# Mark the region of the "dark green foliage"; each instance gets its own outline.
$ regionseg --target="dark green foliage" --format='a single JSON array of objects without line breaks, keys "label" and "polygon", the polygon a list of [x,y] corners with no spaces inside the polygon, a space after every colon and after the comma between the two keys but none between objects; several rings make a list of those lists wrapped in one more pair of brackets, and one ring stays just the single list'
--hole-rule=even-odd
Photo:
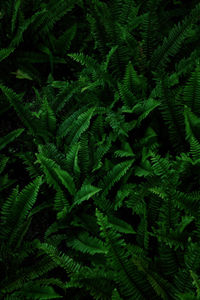
[{"label": "dark green foliage", "polygon": [[0,3],[0,222],[0,299],[40,299],[155,300],[184,300],[200,299],[200,86],[199,1],[125,0],[78,0],[37,1],[9,0]]}]

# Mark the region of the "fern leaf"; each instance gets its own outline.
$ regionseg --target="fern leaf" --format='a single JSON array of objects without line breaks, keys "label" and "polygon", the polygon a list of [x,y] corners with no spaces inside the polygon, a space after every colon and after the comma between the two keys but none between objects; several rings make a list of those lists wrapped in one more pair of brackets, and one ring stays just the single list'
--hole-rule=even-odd
[{"label": "fern leaf", "polygon": [[184,89],[183,96],[184,104],[191,108],[192,112],[197,113],[195,114],[200,115],[200,95],[199,97],[200,89],[200,68],[198,65],[193,73],[192,71],[192,74]]},{"label": "fern leaf", "polygon": [[200,119],[192,112],[191,112],[190,108],[188,108],[185,104],[184,110],[185,122],[186,140],[190,141],[190,140],[192,136],[198,140],[200,139],[199,128],[200,130]]},{"label": "fern leaf", "polygon": [[121,294],[124,298],[131,299],[146,299],[148,291],[150,293],[150,288],[148,284],[142,275],[137,271],[136,267],[132,264],[128,258],[129,254],[127,250],[125,241],[122,239],[120,234],[116,232],[113,228],[109,228],[109,224],[106,216],[104,216],[97,208],[96,211],[97,221],[100,227],[100,235],[105,239],[105,243],[107,247],[108,251],[107,255],[109,264],[114,268],[115,272],[114,280],[118,286],[120,291],[120,296]]},{"label": "fern leaf", "polygon": [[0,150],[1,150],[5,147],[20,135],[24,130],[25,129],[16,129],[18,130],[14,130],[5,136],[1,138],[0,139]]},{"label": "fern leaf", "polygon": [[1,49],[0,52],[0,62],[7,58],[13,51],[14,53],[15,48],[4,48],[6,49]]},{"label": "fern leaf", "polygon": [[62,296],[58,295],[51,286],[42,286],[38,283],[35,283],[31,282],[26,284],[22,287],[20,291],[16,292],[14,292],[13,296],[16,296],[25,297],[29,299],[53,299],[62,298]]},{"label": "fern leaf", "polygon": [[72,137],[71,145],[74,145],[72,144],[77,143],[81,135],[88,129],[90,125],[90,121],[92,117],[95,110],[95,108],[92,108],[87,111],[81,114],[78,118],[74,125],[74,130],[75,134],[73,138]]},{"label": "fern leaf", "polygon": [[4,156],[2,156],[0,162],[0,174],[3,172],[9,159],[8,157]]},{"label": "fern leaf", "polygon": [[179,50],[183,41],[187,37],[190,32],[192,24],[194,24],[198,19],[200,11],[200,6],[198,3],[195,8],[191,11],[190,15],[185,18],[182,22],[183,23],[179,23],[172,28],[169,34],[168,38],[165,37],[162,45],[160,46],[154,51],[150,62],[151,68],[156,69],[160,68],[161,66],[165,65],[165,63],[169,61],[169,56],[174,56]]},{"label": "fern leaf", "polygon": [[[2,233],[3,237],[7,239],[8,235],[9,237],[8,242],[10,246],[15,240],[16,242],[18,235],[20,238],[21,232],[22,227],[23,229],[23,225],[32,208],[36,201],[38,192],[41,184],[42,184],[42,177],[39,177],[25,187],[16,197],[16,193],[18,193],[18,189],[14,190],[14,192],[11,196],[5,203],[2,212],[4,225],[2,229]],[[10,209],[10,212],[7,211],[10,206],[12,201],[13,201],[12,205],[12,209]],[[15,195],[16,199],[12,199]]]},{"label": "fern leaf", "polygon": [[79,234],[78,237],[71,241],[67,242],[67,245],[71,247],[76,250],[80,251],[83,253],[87,253],[91,255],[93,255],[99,253],[103,254],[106,253],[106,248],[101,240],[96,238],[97,237],[91,237],[87,232],[83,232]]},{"label": "fern leaf", "polygon": [[54,168],[54,170],[58,177],[60,179],[62,183],[72,196],[73,195],[74,195],[76,190],[75,185],[73,179],[70,174],[67,171],[63,170],[59,169],[61,168]]},{"label": "fern leaf", "polygon": [[0,85],[0,88],[16,111],[18,115],[25,125],[33,134],[37,132],[37,123],[35,119],[34,122],[32,122],[33,118],[31,113],[22,103],[22,97],[21,95],[17,95],[13,90],[2,85]]},{"label": "fern leaf", "polygon": [[57,248],[52,245],[45,243],[38,242],[37,247],[39,249],[40,249],[54,261],[57,265],[58,266],[62,267],[68,274],[72,274],[77,272],[81,269],[81,265],[76,262],[71,258],[65,254],[57,250]]},{"label": "fern leaf", "polygon": [[89,184],[86,184],[82,185],[81,189],[76,193],[74,199],[73,206],[79,205],[84,201],[88,200],[97,193],[103,189],[99,188],[98,188]]},{"label": "fern leaf", "polygon": [[131,160],[127,161],[120,163],[113,167],[114,168],[110,171],[108,173],[103,180],[102,179],[99,185],[103,190],[103,192],[102,196],[105,196],[116,182],[118,182],[126,173],[132,165],[134,161],[135,160]]},{"label": "fern leaf", "polygon": [[11,31],[13,34],[16,25],[16,21],[18,12],[21,4],[21,0],[16,0],[14,4],[14,8],[11,22]]},{"label": "fern leaf", "polygon": [[39,16],[43,15],[46,11],[45,9],[41,11],[39,11],[37,12],[28,19],[24,21],[24,23],[19,26],[16,35],[12,40],[10,44],[10,47],[14,47],[18,46],[23,39],[23,34],[31,24],[37,20]]},{"label": "fern leaf", "polygon": [[112,228],[121,233],[130,234],[135,234],[137,233],[133,230],[132,226],[123,220],[117,217],[113,216],[108,216],[108,227],[110,223],[112,227]]}]

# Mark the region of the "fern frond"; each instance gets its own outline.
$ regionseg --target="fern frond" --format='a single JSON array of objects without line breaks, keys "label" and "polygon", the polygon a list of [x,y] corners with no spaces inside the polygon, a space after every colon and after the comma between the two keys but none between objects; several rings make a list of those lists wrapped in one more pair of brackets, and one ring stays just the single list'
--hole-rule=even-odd
[{"label": "fern frond", "polygon": [[64,1],[60,0],[55,2],[54,0],[51,0],[47,3],[43,3],[41,6],[45,8],[43,9],[45,13],[40,17],[40,20],[38,20],[37,24],[34,25],[34,32],[39,32],[39,35],[47,35],[53,28],[57,21],[58,22],[65,15],[72,10],[75,4],[75,2],[70,0],[68,1]]},{"label": "fern frond", "polygon": [[67,242],[67,245],[71,247],[76,250],[80,251],[83,253],[87,253],[91,255],[93,255],[97,253],[103,254],[107,252],[106,248],[101,240],[95,237],[91,237],[87,232],[83,232],[81,233],[71,241]]},{"label": "fern frond", "polygon": [[75,36],[77,31],[77,24],[75,23],[68,29],[60,35],[56,41],[55,45],[58,52],[61,56],[62,57],[66,55],[68,50],[69,50],[73,39],[74,39]]},{"label": "fern frond", "polygon": [[125,175],[132,165],[134,161],[134,159],[123,162],[122,162],[114,166],[112,170],[110,170],[104,178],[100,181],[99,186],[103,190],[102,197],[105,197],[111,188]]},{"label": "fern frond", "polygon": [[4,170],[5,168],[7,163],[9,160],[9,158],[5,156],[1,156],[0,163],[0,175]]},{"label": "fern frond", "polygon": [[76,262],[71,258],[65,254],[57,250],[57,248],[52,245],[45,243],[38,242],[37,247],[39,249],[52,259],[57,265],[58,266],[62,267],[68,274],[78,273],[82,266]]},{"label": "fern frond", "polygon": [[17,15],[21,4],[21,0],[16,0],[14,4],[14,6],[11,22],[11,32],[13,33],[15,29],[16,25]]},{"label": "fern frond", "polygon": [[29,299],[31,298],[34,299],[53,299],[62,298],[62,296],[58,295],[51,286],[43,286],[39,283],[30,282],[26,284],[18,291],[13,293],[13,296],[20,297],[25,297]]},{"label": "fern frond", "polygon": [[200,115],[200,99],[199,95],[200,91],[200,67],[197,65],[194,72],[192,72],[192,74],[185,87],[183,92],[183,96],[184,104],[191,108],[192,112],[197,113],[195,114]]},{"label": "fern frond", "polygon": [[10,245],[18,240],[22,234],[24,223],[36,201],[39,189],[42,182],[42,177],[39,177],[29,184],[18,194],[18,188],[15,189],[10,197],[6,200],[1,211],[3,223],[2,224],[1,235],[3,239],[8,239],[8,244]]},{"label": "fern frond", "polygon": [[84,120],[84,116],[87,120],[87,115],[88,111],[86,111],[86,107],[83,107],[73,113],[64,120],[60,125],[58,129],[57,134],[60,137],[65,137],[73,129],[74,125],[77,121],[78,117],[79,117]]},{"label": "fern frond", "polygon": [[14,52],[15,48],[4,48],[6,49],[1,49],[0,52],[0,62],[7,58],[10,54]]},{"label": "fern frond", "polygon": [[129,253],[127,250],[125,241],[122,239],[120,234],[116,232],[113,228],[109,228],[107,217],[103,215],[100,211],[96,209],[97,221],[100,227],[100,235],[105,239],[105,243],[107,247],[108,251],[107,256],[109,263],[115,271],[114,279],[118,288],[119,286],[120,293],[123,297],[131,299],[146,299],[147,293],[150,292],[150,287],[143,276],[137,270],[134,264],[130,263],[129,257]]},{"label": "fern frond", "polygon": [[200,126],[200,121],[199,117],[197,117],[185,104],[184,108],[185,126],[186,136],[186,140],[190,141],[192,137],[192,136],[198,140],[200,140],[200,136],[199,132]]},{"label": "fern frond", "polygon": [[81,188],[75,195],[73,203],[73,207],[76,207],[74,206],[79,205],[84,201],[88,200],[94,195],[102,190],[101,188],[98,188],[89,184],[83,184]]},{"label": "fern frond", "polygon": [[72,132],[70,135],[72,137],[71,142],[71,146],[72,145],[76,143],[77,143],[83,133],[89,128],[91,119],[95,110],[95,108],[90,108],[89,110],[79,115],[76,121],[73,125],[73,138],[72,136]]},{"label": "fern frond", "polygon": [[14,130],[5,136],[1,138],[0,139],[0,150],[1,150],[5,147],[20,135],[21,135],[21,133],[25,130],[23,129],[17,129],[15,130]]},{"label": "fern frond", "polygon": [[73,177],[71,177],[71,175],[66,171],[59,168],[54,168],[54,170],[58,177],[61,181],[64,186],[69,192],[72,195],[74,195],[76,190],[75,183],[74,185]]},{"label": "fern frond", "polygon": [[200,11],[200,6],[198,3],[195,8],[191,11],[190,15],[186,17],[185,18],[180,24],[180,22],[172,28],[169,34],[168,38],[165,37],[162,45],[157,48],[153,53],[150,63],[151,70],[152,69],[157,69],[164,66],[166,63],[170,61],[169,56],[174,56],[179,50],[183,41],[190,33],[191,28],[192,24],[193,24],[198,21],[198,19]]},{"label": "fern frond", "polygon": [[54,113],[48,102],[47,98],[45,96],[43,99],[42,111],[41,118],[41,126],[43,126],[43,131],[44,129],[47,133],[47,135],[53,135],[55,134],[56,126],[56,118]]},{"label": "fern frond", "polygon": [[29,18],[24,21],[24,23],[20,24],[18,27],[18,28],[17,32],[15,36],[12,40],[9,46],[10,48],[18,46],[23,39],[23,35],[24,33],[31,24],[33,23],[47,11],[45,9],[37,12]]},{"label": "fern frond", "polygon": [[21,95],[17,95],[13,90],[2,85],[0,85],[0,88],[5,95],[12,106],[13,106],[17,113],[19,117],[27,128],[29,129],[32,134],[36,134],[38,128],[37,119],[36,121],[35,119],[33,123],[33,117],[30,111],[23,105],[22,101],[22,97]]}]

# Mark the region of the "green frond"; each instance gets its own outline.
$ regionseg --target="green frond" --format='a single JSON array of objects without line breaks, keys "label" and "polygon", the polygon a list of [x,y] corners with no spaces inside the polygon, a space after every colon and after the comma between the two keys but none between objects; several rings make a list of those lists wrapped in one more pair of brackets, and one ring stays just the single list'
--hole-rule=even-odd
[{"label": "green frond", "polygon": [[10,54],[14,52],[15,48],[4,48],[6,49],[1,49],[0,52],[0,62],[7,58]]},{"label": "green frond", "polygon": [[107,250],[106,249],[103,242],[99,239],[95,237],[91,237],[87,232],[81,232],[76,238],[71,241],[67,242],[67,245],[71,247],[76,250],[80,251],[83,253],[87,253],[91,255],[97,254],[97,253],[101,254],[105,254]]},{"label": "green frond", "polygon": [[119,294],[116,288],[115,288],[112,293],[112,300],[122,300],[122,299]]},{"label": "green frond", "polygon": [[197,298],[195,294],[194,296],[194,293],[190,292],[182,294],[176,294],[179,300],[199,300],[200,298]]},{"label": "green frond", "polygon": [[16,154],[21,160],[22,158],[23,163],[26,167],[26,169],[28,172],[31,178],[34,179],[37,177],[42,175],[42,173],[38,165],[35,164],[35,159],[36,159],[33,153],[31,152],[24,152],[22,153]]},{"label": "green frond", "polygon": [[110,170],[104,178],[104,179],[101,180],[99,184],[99,187],[103,190],[102,197],[105,197],[113,186],[125,175],[132,165],[134,161],[134,159],[119,163],[112,168],[112,170]]},{"label": "green frond", "polygon": [[13,33],[15,29],[16,25],[16,22],[19,9],[21,4],[21,0],[16,0],[14,4],[13,15],[12,13],[11,28],[11,32]]},{"label": "green frond", "polygon": [[135,255],[134,254],[132,259],[135,265],[137,266],[138,270],[142,272],[146,275],[147,279],[156,293],[160,298],[161,299],[166,300],[170,299],[168,298],[174,299],[175,288],[165,279],[160,276],[161,275],[150,269],[149,264],[149,263],[143,259],[137,258],[139,257]]},{"label": "green frond", "polygon": [[73,39],[74,39],[77,31],[77,25],[76,23],[74,24],[60,35],[56,41],[56,47],[58,52],[62,57],[66,55],[68,50],[69,50]]},{"label": "green frond", "polygon": [[137,104],[137,98],[125,85],[118,82],[118,87],[119,91],[122,101],[124,104],[126,106],[130,108],[132,108],[132,107],[136,102]]},{"label": "green frond", "polygon": [[[82,107],[66,118],[60,125],[58,129],[57,133],[59,137],[64,137],[72,131],[76,133],[79,128],[80,133],[81,131],[81,125],[83,125],[82,129],[84,133],[85,126],[87,129],[87,125],[89,128],[90,120],[90,119],[94,110],[94,108],[86,111],[86,107]],[[74,131],[74,127],[76,127],[75,129]]]},{"label": "green frond", "polygon": [[9,161],[9,157],[3,156],[2,154],[0,161],[0,174],[3,172],[6,166],[8,161]]},{"label": "green frond", "polygon": [[[15,187],[12,192],[8,198],[3,204],[2,206],[1,217],[1,229],[2,227],[1,235],[1,239],[6,239],[8,234],[10,234],[12,230],[13,224],[12,225],[13,211],[13,206],[16,205],[16,201],[19,191],[19,186]],[[7,227],[6,225],[7,223]]]},{"label": "green frond", "polygon": [[22,287],[21,290],[13,293],[13,296],[20,297],[25,297],[28,299],[54,299],[61,298],[63,297],[58,294],[57,294],[51,286],[42,286],[41,284],[32,282],[29,282]]},{"label": "green frond", "polygon": [[50,186],[54,186],[56,190],[62,189],[64,187],[63,186],[68,190],[71,195],[74,195],[75,191],[75,186],[73,180],[73,179],[69,173],[65,170],[61,169],[61,167],[52,159],[50,159],[46,157],[40,153],[40,154],[35,155],[37,156],[37,162],[40,163],[41,167],[44,172],[46,176],[46,181],[49,185]]},{"label": "green frond", "polygon": [[184,257],[186,269],[189,270],[187,271],[191,270],[195,272],[197,271],[200,265],[200,259],[199,244],[197,243],[189,243],[187,249],[186,249]]},{"label": "green frond", "polygon": [[111,111],[107,113],[106,122],[108,122],[112,129],[113,129],[114,133],[118,135],[122,135],[127,137],[128,135],[129,128],[128,123],[125,122],[125,118],[123,114],[122,114],[120,110],[117,112]]},{"label": "green frond", "polygon": [[2,85],[0,85],[0,88],[5,95],[11,105],[13,106],[17,113],[19,117],[27,128],[29,129],[32,134],[35,134],[37,131],[37,119],[36,121],[35,119],[33,123],[33,117],[31,113],[28,109],[27,106],[26,108],[22,102],[22,97],[21,95],[17,95],[13,90]]},{"label": "green frond", "polygon": [[197,293],[197,297],[200,298],[200,282],[199,278],[196,273],[191,270],[190,269],[190,274],[193,280],[193,284],[195,285]]},{"label": "green frond", "polygon": [[133,230],[132,226],[123,220],[113,215],[109,215],[108,218],[108,226],[109,228],[109,223],[112,227],[112,228],[121,233],[130,234],[135,234],[137,233]]},{"label": "green frond", "polygon": [[73,203],[73,207],[76,207],[76,205],[80,205],[83,201],[87,201],[88,200],[93,196],[102,190],[101,188],[98,188],[89,184],[83,184],[81,188],[75,195]]},{"label": "green frond", "polygon": [[198,140],[200,139],[199,128],[200,130],[200,118],[195,115],[185,104],[184,109],[185,124],[186,140],[190,141],[192,137],[192,136]]},{"label": "green frond", "polygon": [[[143,39],[142,48],[144,52],[145,57],[145,61],[146,63],[150,60],[155,49],[158,43],[158,39],[159,39],[158,35],[156,33],[158,29],[159,31],[159,22],[158,17],[156,13],[156,7],[159,1],[161,0],[156,0],[158,1],[152,1],[153,3],[152,7],[148,9],[148,11],[144,16],[142,24],[142,35]],[[149,0],[148,3],[150,2]]]},{"label": "green frond", "polygon": [[166,158],[162,158],[160,155],[156,154],[152,151],[151,154],[152,167],[155,174],[156,175],[160,177],[161,179],[170,181],[169,175],[169,173],[171,166],[171,161]]},{"label": "green frond", "polygon": [[68,274],[78,273],[82,266],[76,262],[71,258],[65,254],[57,250],[57,248],[52,245],[46,243],[42,243],[38,242],[37,247],[39,249],[52,259],[57,265],[58,266],[62,267],[67,273]]},{"label": "green frond", "polygon": [[39,153],[40,153],[47,158],[54,160],[58,165],[64,169],[67,169],[66,157],[65,154],[58,150],[58,149],[54,143],[47,143],[44,145],[39,145],[38,147]]},{"label": "green frond", "polygon": [[[32,208],[36,201],[40,186],[42,183],[42,177],[38,177],[32,182],[26,186],[24,188],[16,197],[17,189],[5,203],[2,210],[2,214],[4,218],[3,221],[3,227],[1,231],[4,239],[6,239],[9,234],[8,244],[10,245],[18,240],[22,234],[24,227],[24,222],[28,221],[28,226],[30,224],[27,219],[27,216],[29,219],[29,214]],[[12,208],[8,215],[8,208],[11,205],[11,201],[13,201]],[[13,199],[13,197],[14,196],[17,198]]]},{"label": "green frond", "polygon": [[100,67],[96,60],[90,57],[89,56],[82,53],[73,53],[69,54],[66,54],[77,62],[84,66],[85,66],[92,71],[96,72]]},{"label": "green frond", "polygon": [[65,289],[65,285],[62,281],[57,278],[42,278],[44,279],[39,279],[34,281],[35,284],[37,284],[37,283],[41,285],[42,286],[56,285],[58,287],[64,290]]},{"label": "green frond", "polygon": [[151,98],[150,98],[144,102],[142,106],[141,104],[141,114],[138,118],[137,121],[136,126],[139,127],[142,121],[154,110],[160,105],[160,102]]},{"label": "green frond", "polygon": [[133,188],[132,184],[125,184],[122,188],[118,190],[116,196],[115,200],[115,204],[114,209],[115,211],[123,205],[123,202],[126,197],[127,199],[129,195],[132,194],[133,190]]},{"label": "green frond", "polygon": [[124,240],[113,228],[109,228],[109,224],[106,216],[105,216],[96,209],[97,221],[100,227],[100,235],[105,239],[105,243],[107,247],[108,251],[107,256],[109,263],[115,271],[114,276],[115,283],[117,284],[117,287],[119,287],[120,293],[125,298],[133,300],[134,299],[146,299],[148,293],[150,293],[150,287],[142,274],[138,272],[134,264],[130,262],[129,255],[126,248],[125,249],[126,244]]},{"label": "green frond", "polygon": [[55,134],[56,126],[56,118],[54,113],[48,102],[47,98],[45,96],[43,99],[42,111],[41,118],[41,124],[43,128],[47,133],[47,135],[53,135]]},{"label": "green frond", "polygon": [[174,148],[179,150],[183,148],[185,144],[184,125],[183,105],[181,103],[180,98],[178,101],[176,98],[173,94],[170,88],[170,85],[168,77],[162,75],[160,76],[159,74],[158,79],[159,97],[161,101],[160,100],[159,110],[160,110],[165,123],[168,129],[169,133],[169,137],[171,141]]},{"label": "green frond", "polygon": [[43,7],[44,13],[40,18],[37,23],[36,25],[35,23],[34,30],[35,32],[39,32],[39,35],[47,35],[53,28],[55,24],[69,12],[71,12],[75,4],[75,2],[70,0],[66,1],[59,0],[59,1],[50,0],[48,3],[43,3],[42,2],[41,7]]},{"label": "green frond", "polygon": [[107,34],[105,34],[104,21],[106,22],[106,18],[102,12],[99,11],[101,10],[107,13],[107,4],[102,2],[98,2],[98,5],[99,7],[92,10],[90,14],[87,15],[87,21],[89,22],[91,34],[94,40],[95,46],[94,44],[94,48],[99,50],[101,54],[102,57],[105,57],[107,53],[108,49],[107,45],[106,47],[107,39]]},{"label": "green frond", "polygon": [[79,162],[78,158],[80,149],[80,142],[77,143],[72,145],[66,154],[66,160],[67,170],[74,173],[75,175],[79,176],[80,172]]},{"label": "green frond", "polygon": [[176,255],[176,250],[175,252],[174,248],[170,248],[170,247],[163,243],[158,245],[158,252],[157,265],[159,265],[160,266],[160,270],[166,277],[173,276],[178,272],[178,268],[179,266]]},{"label": "green frond", "polygon": [[185,17],[185,18],[180,24],[180,22],[172,28],[167,38],[165,37],[162,45],[155,49],[155,51],[153,52],[150,64],[151,69],[157,69],[164,66],[166,63],[170,61],[169,56],[173,56],[176,55],[180,48],[184,40],[190,33],[192,25],[193,24],[198,21],[198,19],[200,11],[200,6],[198,3],[195,8],[191,11],[190,15]]},{"label": "green frond", "polygon": [[89,176],[89,172],[91,167],[91,159],[92,161],[91,154],[92,154],[91,149],[89,146],[89,137],[88,132],[85,132],[81,135],[80,140],[80,147],[78,155],[79,162],[80,168],[81,173],[85,176],[87,177]]},{"label": "green frond", "polygon": [[71,141],[71,145],[74,145],[72,144],[77,143],[83,133],[89,128],[91,119],[95,110],[95,108],[90,108],[88,111],[84,112],[78,116],[77,120],[74,122],[73,127],[73,133],[70,134],[70,137],[72,137]]},{"label": "green frond", "polygon": [[192,159],[193,157],[194,161],[199,161],[200,157],[200,144],[197,139],[193,136],[191,136],[190,141],[190,152],[192,155]]},{"label": "green frond", "polygon": [[83,289],[88,291],[91,296],[95,299],[100,300],[107,300],[111,299],[111,292],[114,287],[113,281],[112,278],[113,272],[108,270],[104,270],[105,268],[101,269],[97,267],[98,268],[87,269],[89,270],[80,271],[79,274],[74,274],[74,275],[71,279],[66,285],[66,289],[73,288],[83,288]]},{"label": "green frond", "polygon": [[55,207],[56,211],[60,211],[64,209],[65,208],[66,208],[68,212],[69,211],[71,210],[71,207],[69,202],[66,197],[66,196],[61,189],[58,189],[54,198],[54,209]]},{"label": "green frond", "polygon": [[103,159],[104,155],[108,152],[112,145],[112,137],[111,135],[107,137],[106,142],[105,139],[101,142],[99,144],[101,145],[98,145],[97,149],[94,154],[94,166],[92,170],[92,172],[94,172],[102,167],[103,164],[101,160]]},{"label": "green frond", "polygon": [[183,96],[184,104],[191,108],[191,111],[197,114],[198,115],[200,115],[200,95],[199,97],[200,89],[200,67],[197,65],[194,72],[192,72],[192,74],[185,87],[183,92]]},{"label": "green frond", "polygon": [[56,162],[54,160],[47,158],[41,154],[36,154],[37,160],[37,161],[35,162],[40,163],[42,171],[43,171],[46,176],[46,178],[45,178],[47,183],[50,187],[53,186],[54,186],[55,189],[58,190],[62,187],[62,183],[61,183],[59,178],[55,171],[55,168],[60,168]]},{"label": "green frond", "polygon": [[24,284],[30,282],[35,279],[38,278],[52,270],[56,267],[56,264],[48,257],[43,257],[38,261],[31,267],[21,268],[15,272],[15,276],[9,283],[5,283],[2,289],[2,292],[6,293],[10,293],[16,290],[21,290],[19,289],[23,288]]},{"label": "green frond", "polygon": [[[63,81],[59,82],[53,81],[51,84],[51,86],[55,88],[59,88],[59,91],[54,99],[52,103],[52,108],[55,113],[57,113],[63,109],[67,102],[71,102],[70,101],[72,97],[76,92],[80,90],[80,87],[76,81],[74,82],[67,82],[69,81],[61,82]],[[81,109],[83,109],[82,107]]]},{"label": "green frond", "polygon": [[17,129],[15,130],[14,130],[5,136],[0,138],[0,150],[1,150],[14,140],[25,130],[23,129]]},{"label": "green frond", "polygon": [[60,180],[66,189],[68,190],[71,195],[74,195],[76,191],[76,188],[74,183],[73,178],[68,172],[59,168],[56,168],[55,166],[54,170]]},{"label": "green frond", "polygon": [[108,66],[110,62],[112,55],[114,54],[118,47],[118,45],[113,47],[112,47],[106,56],[105,62],[102,63],[102,68],[105,73],[108,69]]},{"label": "green frond", "polygon": [[46,12],[45,8],[44,10],[39,11],[34,14],[29,18],[24,21],[24,23],[20,24],[18,27],[18,29],[15,36],[12,40],[9,46],[9,47],[14,48],[12,47],[17,47],[23,40],[23,35],[24,33],[32,23],[33,23]]}]

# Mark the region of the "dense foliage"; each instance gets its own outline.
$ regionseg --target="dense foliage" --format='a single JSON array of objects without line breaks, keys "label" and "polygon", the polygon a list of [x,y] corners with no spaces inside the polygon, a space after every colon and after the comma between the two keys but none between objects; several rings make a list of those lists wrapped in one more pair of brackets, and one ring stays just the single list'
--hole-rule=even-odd
[{"label": "dense foliage", "polygon": [[156,0],[55,0],[8,0],[0,2],[0,230],[0,299],[47,299],[146,300],[187,300],[200,299],[200,79],[200,1]]}]

